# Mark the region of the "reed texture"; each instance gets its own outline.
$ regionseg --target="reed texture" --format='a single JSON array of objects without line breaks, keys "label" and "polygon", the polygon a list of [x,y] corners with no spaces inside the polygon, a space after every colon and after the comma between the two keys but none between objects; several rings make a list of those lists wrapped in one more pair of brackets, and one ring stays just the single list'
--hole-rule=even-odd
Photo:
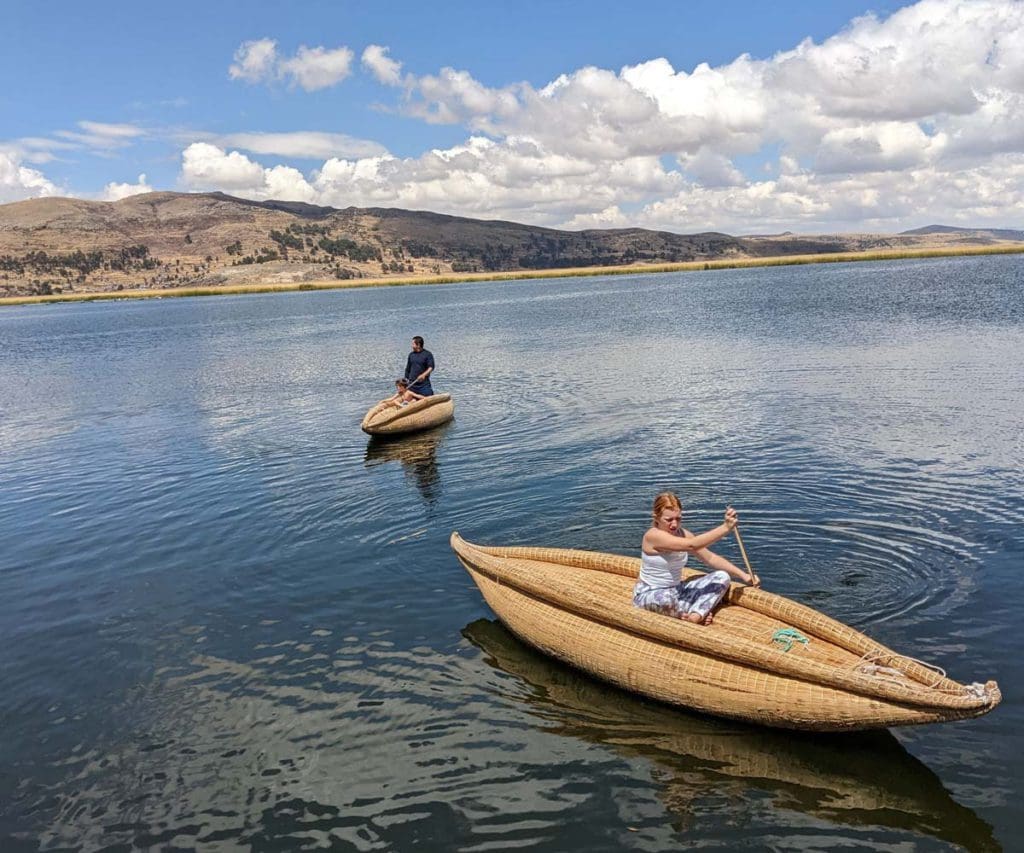
[{"label": "reed texture", "polygon": [[[454,533],[450,544],[496,614],[514,634],[542,651],[612,683],[659,700],[713,714],[776,727],[820,731],[850,731],[960,719],[988,713],[1002,698],[995,682],[967,687],[887,648],[855,630],[815,610],[763,590],[734,585],[710,628],[634,608],[630,592],[639,568],[639,559],[587,551],[541,548],[489,548],[472,545]],[[811,640],[787,653],[771,640],[779,629],[796,628]]]},{"label": "reed texture", "polygon": [[410,403],[406,406],[398,407],[387,400],[380,401],[366,413],[361,424],[361,429],[368,434],[381,436],[396,435],[419,431],[438,426],[450,420],[454,414],[454,404],[449,394],[436,394]]}]

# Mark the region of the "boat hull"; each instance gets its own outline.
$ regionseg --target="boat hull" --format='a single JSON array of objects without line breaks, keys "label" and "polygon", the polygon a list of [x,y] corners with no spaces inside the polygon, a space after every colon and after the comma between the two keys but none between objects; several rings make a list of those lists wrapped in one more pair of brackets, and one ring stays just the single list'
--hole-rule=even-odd
[{"label": "boat hull", "polygon": [[401,435],[433,428],[441,425],[452,419],[454,414],[454,403],[449,394],[436,394],[400,408],[394,406],[386,401],[381,401],[368,411],[361,424],[361,429],[369,435],[382,436]]},{"label": "boat hull", "polygon": [[[628,607],[616,616],[620,595],[628,597],[631,580],[619,577],[604,589],[615,589],[615,603],[606,607],[580,587],[585,606],[574,609],[561,602],[548,600],[542,591],[526,582],[531,566],[528,560],[505,573],[499,559],[476,550],[453,534],[453,548],[497,617],[520,639],[552,657],[620,687],[663,702],[710,714],[778,728],[827,732],[855,731],[956,720],[987,713],[1001,698],[993,681],[984,700],[975,700],[958,695],[969,688],[950,682],[941,690],[915,692],[880,682],[876,691],[870,678],[848,678],[840,671],[837,681],[853,683],[853,690],[814,681],[812,676],[801,673],[799,660],[769,646],[766,654],[755,648],[749,662],[729,660],[708,651],[717,641],[728,647],[728,637],[718,626],[729,618],[716,618],[715,626],[704,628]],[[854,652],[839,650],[833,655],[837,661],[858,660]],[[900,695],[903,690],[913,701],[897,701],[885,693]],[[656,626],[662,636],[651,636],[644,626]],[[686,647],[691,639],[703,648]],[[537,568],[537,577],[545,577],[544,569]],[[811,643],[828,642],[815,636]],[[760,643],[769,642],[771,631]]]}]

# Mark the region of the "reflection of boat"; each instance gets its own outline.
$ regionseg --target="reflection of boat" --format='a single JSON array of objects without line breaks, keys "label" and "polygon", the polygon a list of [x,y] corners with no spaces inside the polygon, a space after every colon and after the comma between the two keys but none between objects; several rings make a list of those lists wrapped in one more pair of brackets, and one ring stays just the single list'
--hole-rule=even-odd
[{"label": "reflection of boat", "polygon": [[[996,682],[966,687],[913,660],[897,654],[851,628],[811,608],[760,589],[733,587],[713,626],[703,627],[632,607],[631,590],[639,569],[639,559],[595,552],[542,548],[477,547],[452,533],[451,545],[496,614],[515,634],[541,650],[612,683],[662,701],[713,714],[784,728],[823,731],[850,731],[960,719],[987,714],[1002,698]],[[808,641],[789,650],[785,639]]]},{"label": "reflection of boat", "polygon": [[360,424],[363,431],[372,435],[392,435],[403,434],[439,426],[452,418],[454,411],[454,404],[449,394],[435,394],[399,407],[388,400],[381,401],[369,410]]},{"label": "reflection of boat", "polygon": [[364,464],[368,467],[389,462],[399,462],[404,471],[414,482],[428,504],[433,504],[438,496],[440,481],[436,455],[437,448],[450,427],[450,423],[439,427],[412,435],[393,438],[371,437],[367,444]]},{"label": "reflection of boat", "polygon": [[619,754],[653,761],[666,808],[681,816],[699,807],[697,798],[735,793],[742,799],[748,788],[766,792],[777,807],[848,825],[879,826],[923,834],[978,851],[1000,850],[990,825],[953,799],[935,774],[915,758],[887,731],[838,736],[786,733],[694,715],[638,698],[593,680],[522,644],[498,622],[481,618],[464,628],[463,636],[483,651],[489,664],[528,683],[529,694],[517,689],[505,690],[542,722],[545,731],[613,748]]}]

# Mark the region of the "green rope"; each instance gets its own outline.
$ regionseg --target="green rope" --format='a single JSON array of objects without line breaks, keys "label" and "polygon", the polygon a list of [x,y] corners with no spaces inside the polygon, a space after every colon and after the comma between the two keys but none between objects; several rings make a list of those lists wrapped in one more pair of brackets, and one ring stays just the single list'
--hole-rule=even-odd
[{"label": "green rope", "polygon": [[789,652],[795,643],[801,643],[806,646],[810,640],[795,628],[782,628],[775,631],[772,637],[772,642],[776,642],[783,646],[783,652]]}]

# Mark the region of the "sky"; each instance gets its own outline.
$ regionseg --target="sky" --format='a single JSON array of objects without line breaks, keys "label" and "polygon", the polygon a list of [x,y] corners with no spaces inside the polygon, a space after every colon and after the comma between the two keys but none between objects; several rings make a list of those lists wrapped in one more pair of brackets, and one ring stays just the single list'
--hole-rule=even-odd
[{"label": "sky", "polygon": [[220,191],[245,198],[294,200],[335,207],[397,207],[571,229],[641,227],[683,233],[713,230],[739,234],[899,231],[934,223],[1024,229],[1024,0],[924,0],[920,2],[676,0],[622,2],[330,0],[282,3],[180,0],[173,4],[6,0],[0,15],[0,203],[49,195],[113,201],[145,191]]}]

